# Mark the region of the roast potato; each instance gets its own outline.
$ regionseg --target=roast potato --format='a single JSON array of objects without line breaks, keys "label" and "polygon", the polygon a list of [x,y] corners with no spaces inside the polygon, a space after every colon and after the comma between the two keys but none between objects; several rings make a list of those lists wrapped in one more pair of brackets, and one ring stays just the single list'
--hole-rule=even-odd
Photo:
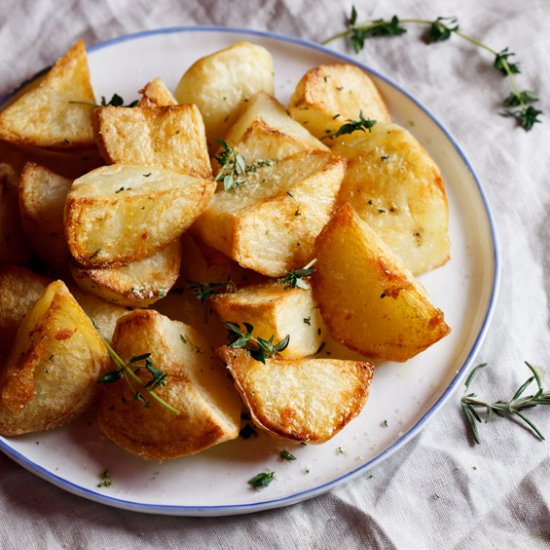
[{"label": "roast potato", "polygon": [[142,165],[152,165],[187,174],[194,177],[205,178],[211,177],[211,168],[206,141],[204,126],[199,109],[194,105],[174,105],[161,107],[101,107],[94,110],[94,125],[97,144],[102,155],[108,164],[120,163]]},{"label": "roast potato", "polygon": [[62,281],[53,281],[25,317],[19,329],[13,346],[0,376],[0,434],[10,436],[49,429],[66,424],[88,408],[96,396],[98,378],[106,369],[108,362],[108,353],[99,335],[90,320],[72,296]]},{"label": "roast potato", "polygon": [[31,260],[31,252],[23,231],[18,206],[17,177],[15,172],[9,164],[0,163],[0,263],[13,263],[25,265]]},{"label": "roast potato", "polygon": [[448,212],[447,198],[441,174],[437,166],[417,140],[406,130],[395,124],[377,123],[367,134],[355,133],[338,139],[332,150],[348,159],[348,167],[339,195],[339,204],[349,202],[363,220],[367,221],[374,230],[416,276],[443,264],[449,259]]},{"label": "roast potato", "polygon": [[165,296],[176,281],[179,275],[181,260],[181,241],[177,239],[166,247],[149,257],[123,266],[106,268],[82,268],[75,263],[71,263],[71,273],[75,281],[80,288],[105,300],[117,304],[135,307],[144,307],[152,304]]},{"label": "roast potato", "polygon": [[315,138],[302,126],[291,118],[281,104],[274,98],[263,92],[258,92],[250,100],[240,116],[227,134],[225,140],[229,145],[237,149],[240,154],[249,162],[261,160],[281,160],[291,155],[302,151],[313,150],[328,151],[328,147]]},{"label": "roast potato", "polygon": [[151,82],[147,83],[145,87],[138,92],[142,95],[137,107],[148,107],[150,108],[177,105],[177,101],[173,95],[168,89],[164,83],[160,78],[154,78]]},{"label": "roast potato", "polygon": [[265,364],[257,361],[245,350],[223,347],[219,351],[234,379],[237,389],[248,408],[254,423],[272,435],[300,442],[322,443],[334,436],[361,411],[367,399],[374,370],[371,364],[364,362],[314,358],[289,360],[285,359],[266,359]]},{"label": "roast potato", "polygon": [[271,166],[262,167],[244,177],[245,182],[234,190],[217,192],[193,228],[205,243],[229,256],[243,266],[272,277],[283,276],[287,271],[302,267],[313,257],[314,240],[330,217],[344,173],[345,161],[322,151],[309,151],[294,155]]},{"label": "roast potato", "polygon": [[[135,310],[119,320],[112,345],[125,361],[146,353],[151,353],[150,359],[154,368],[159,369],[166,375],[166,384],[155,389],[155,393],[180,413],[176,415],[158,403],[143,390],[142,396],[150,405],[146,407],[136,399],[124,380],[105,385],[98,416],[100,428],[108,437],[125,450],[146,459],[164,460],[199,452],[212,446],[238,437],[240,420],[241,402],[221,364],[213,357],[209,347],[198,331],[179,322],[173,321],[152,310]],[[146,384],[151,377],[143,369],[137,373]]]},{"label": "roast potato", "polygon": [[238,115],[240,110],[253,95],[259,91],[263,91],[273,96],[274,91],[274,72],[272,56],[265,48],[248,42],[238,42],[229,47],[213,53],[198,60],[181,77],[175,93],[176,98],[180,104],[192,103],[197,105],[203,117],[207,136],[210,142],[217,138],[223,138]]},{"label": "roast potato", "polygon": [[384,122],[390,122],[391,118],[383,99],[369,76],[362,70],[354,65],[346,64],[334,64],[332,65],[322,65],[309,70],[302,78],[298,84],[291,98],[289,105],[290,115],[318,138],[324,138],[326,143],[331,143],[331,137],[349,119],[358,121],[360,112],[366,118]]},{"label": "roast potato", "polygon": [[[15,338],[18,329],[23,319],[42,294],[51,281],[45,277],[38,275],[27,269],[15,266],[5,266],[0,268],[0,354],[9,350]],[[127,313],[126,308],[111,304],[94,296],[76,289],[69,289],[86,313],[93,321],[99,331],[107,340],[111,340],[118,318]]]},{"label": "roast potato", "polygon": [[91,111],[95,103],[95,99],[91,85],[84,42],[79,39],[42,79],[6,107],[0,114],[0,138],[17,143],[41,147],[64,149],[91,146],[94,141],[91,116]]},{"label": "roast potato", "polygon": [[362,220],[347,202],[327,225],[317,239],[315,244],[316,270],[312,277],[314,295],[320,307],[323,319],[335,340],[364,355],[382,360],[405,361],[422,351],[448,334],[450,330],[444,320],[443,312],[432,305],[421,286],[410,272],[368,224]]},{"label": "roast potato", "polygon": [[215,189],[215,181],[196,178],[157,167],[117,164],[99,168],[74,181],[66,202],[65,213],[66,234],[70,252],[77,262],[84,267],[106,267],[134,262],[152,255],[180,236],[191,224],[206,206]]},{"label": "roast potato", "polygon": [[234,293],[221,293],[210,297],[209,302],[223,322],[233,322],[238,324],[249,323],[254,327],[253,335],[268,340],[273,336],[273,341],[278,342],[290,335],[289,345],[280,354],[286,358],[298,358],[314,354],[324,339],[326,331],[317,305],[314,300],[310,289],[292,288],[285,288],[284,284],[277,282],[270,282],[241,288]]},{"label": "roast potato", "polygon": [[25,234],[35,253],[51,266],[60,269],[66,265],[69,255],[64,232],[63,214],[66,197],[72,184],[72,179],[65,178],[45,168],[34,163],[27,163],[24,167],[19,182],[18,200],[22,223]]}]

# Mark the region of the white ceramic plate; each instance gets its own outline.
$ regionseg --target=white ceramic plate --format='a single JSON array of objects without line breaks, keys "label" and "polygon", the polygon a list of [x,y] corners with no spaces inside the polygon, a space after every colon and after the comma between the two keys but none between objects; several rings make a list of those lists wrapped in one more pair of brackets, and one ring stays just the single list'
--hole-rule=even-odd
[{"label": "white ceramic plate", "polygon": [[[384,364],[377,369],[368,402],[363,412],[332,440],[320,446],[291,446],[262,435],[256,439],[233,441],[197,455],[162,464],[146,462],[126,454],[103,437],[93,422],[85,419],[62,429],[16,438],[0,438],[0,449],[30,471],[68,491],[112,506],[149,513],[206,516],[238,514],[283,506],[316,496],[356,477],[379,463],[416,435],[460,383],[487,329],[498,284],[498,256],[494,229],[484,193],[469,163],[449,133],[428,110],[406,92],[381,75],[372,73],[396,121],[409,128],[430,153],[442,170],[449,198],[452,259],[448,264],[420,278],[433,302],[444,311],[452,334],[406,364]],[[136,98],[136,90],[158,75],[174,90],[183,71],[198,58],[240,40],[248,40],[268,48],[274,57],[278,99],[286,104],[295,85],[303,73],[317,64],[345,61],[361,65],[356,61],[311,43],[261,32],[220,28],[198,27],[157,30],[124,37],[94,46],[89,53],[89,62],[96,96],[110,97],[115,91],[127,100]],[[261,471],[275,471],[275,480],[269,487],[259,491],[252,490],[246,481]],[[112,473],[112,487],[98,488],[98,474],[107,467]],[[285,447],[298,457],[294,462],[282,462],[278,452]]]}]

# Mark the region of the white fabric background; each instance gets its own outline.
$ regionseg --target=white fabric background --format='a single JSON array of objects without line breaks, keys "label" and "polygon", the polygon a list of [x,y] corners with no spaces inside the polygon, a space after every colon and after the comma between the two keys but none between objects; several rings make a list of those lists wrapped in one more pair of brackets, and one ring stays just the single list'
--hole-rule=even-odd
[{"label": "white fabric background", "polygon": [[[458,395],[452,398],[421,435],[371,473],[326,495],[289,508],[240,517],[204,519],[151,516],[112,509],[72,496],[37,478],[0,454],[0,547],[48,549],[205,548],[541,548],[550,547],[550,447],[516,426],[500,420],[482,428],[483,445],[470,446],[459,410]],[[418,38],[419,31],[412,28],[406,37],[372,40],[358,58],[400,84],[428,106],[452,132],[471,161],[486,190],[495,218],[502,254],[502,284],[494,320],[478,358],[492,366],[479,377],[476,389],[495,398],[509,398],[514,388],[527,377],[524,358],[543,368],[550,364],[548,297],[550,290],[550,225],[547,218],[550,201],[550,119],[529,133],[513,127],[512,121],[498,116],[499,103],[508,90],[505,83],[490,66],[492,60],[459,40],[427,47]],[[127,33],[166,26],[212,24],[263,29],[319,41],[342,28],[351,3],[326,0],[188,0],[101,0],[3,0],[0,4],[0,96],[60,56],[79,36],[89,45]],[[463,30],[500,49],[510,46],[522,64],[521,86],[540,92],[543,110],[549,112],[550,0],[414,0],[357,0],[357,7],[365,17],[457,15]],[[531,415],[550,438],[550,410],[536,410]],[[543,374],[550,389],[550,367]],[[332,46],[344,52],[343,41]]]}]

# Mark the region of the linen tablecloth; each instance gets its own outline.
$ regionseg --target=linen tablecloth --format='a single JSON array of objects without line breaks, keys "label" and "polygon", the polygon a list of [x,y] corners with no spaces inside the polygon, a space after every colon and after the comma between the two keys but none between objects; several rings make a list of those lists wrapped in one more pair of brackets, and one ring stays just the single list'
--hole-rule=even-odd
[{"label": "linen tablecloth", "polygon": [[[544,548],[550,546],[550,447],[523,429],[501,419],[481,427],[483,443],[475,448],[469,441],[456,394],[448,402],[419,436],[370,473],[325,495],[288,508],[238,517],[206,519],[153,516],[113,509],[67,494],[16,465],[0,454],[0,547],[4,549],[203,548]],[[550,342],[548,306],[550,282],[550,121],[545,117],[529,134],[516,127],[511,120],[498,115],[500,102],[509,89],[491,66],[492,58],[458,39],[428,47],[420,39],[420,30],[412,28],[403,38],[369,40],[367,48],[356,57],[403,86],[431,109],[460,143],[485,188],[494,215],[502,254],[502,282],[494,319],[477,359],[491,365],[478,377],[479,392],[494,398],[508,398],[527,375],[523,360],[537,364],[550,388]],[[97,0],[5,0],[0,3],[0,96],[56,59],[80,36],[90,45],[128,33],[169,26],[201,24],[223,25],[273,31],[318,42],[343,28],[352,3],[327,0],[188,0]],[[356,1],[361,17],[417,17],[458,16],[461,29],[500,50],[509,46],[521,63],[520,85],[540,93],[542,110],[549,111],[547,91],[550,85],[550,2],[546,0],[415,0]],[[534,410],[530,415],[550,437],[550,410]],[[343,40],[330,46],[349,53]]]}]

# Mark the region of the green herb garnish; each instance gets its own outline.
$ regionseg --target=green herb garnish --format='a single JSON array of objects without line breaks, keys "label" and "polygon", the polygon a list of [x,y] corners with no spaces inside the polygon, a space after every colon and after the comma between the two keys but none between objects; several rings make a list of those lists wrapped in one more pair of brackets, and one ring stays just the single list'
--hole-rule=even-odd
[{"label": "green herb garnish", "polygon": [[[525,361],[526,365],[532,374],[517,390],[510,401],[487,402],[478,398],[475,393],[466,393],[472,381],[480,369],[484,368],[487,364],[479,364],[469,374],[465,382],[465,393],[461,399],[461,406],[475,443],[480,444],[480,439],[476,422],[483,422],[479,411],[484,412],[485,424],[495,415],[513,420],[519,423],[534,434],[541,441],[545,439],[537,427],[521,411],[541,405],[550,405],[550,392],[544,392],[540,376],[534,367]],[[534,381],[538,387],[537,392],[523,397],[524,392]]]},{"label": "green herb garnish", "polygon": [[[107,349],[111,359],[118,368],[108,372],[98,380],[98,383],[114,383],[124,379],[131,391],[135,399],[142,403],[146,407],[150,407],[150,403],[143,394],[152,398],[175,415],[179,415],[180,411],[174,408],[155,393],[155,391],[158,387],[166,385],[166,374],[159,369],[153,367],[153,363],[150,358],[151,354],[147,353],[137,356],[131,358],[129,362],[125,362],[111,346],[107,340],[103,338],[103,342]],[[146,383],[136,373],[145,371],[149,374],[150,378]]]},{"label": "green herb garnish", "polygon": [[281,284],[285,284],[285,289],[296,288],[300,288],[306,290],[310,288],[309,284],[305,281],[303,279],[310,276],[318,270],[311,267],[316,263],[317,259],[315,258],[307,264],[307,265],[300,269],[292,271],[288,271],[285,276],[276,280]]},{"label": "green herb garnish", "polygon": [[232,293],[237,291],[236,286],[232,280],[228,279],[228,280],[219,282],[203,283],[193,281],[189,281],[189,287],[200,302],[203,302],[214,294],[226,292]]},{"label": "green herb garnish", "polygon": [[100,104],[84,101],[72,100],[68,102],[71,104],[79,104],[88,106],[92,107],[107,106],[113,106],[117,107],[119,106],[131,108],[138,106],[138,100],[135,100],[124,106],[124,101],[122,97],[115,93],[107,103],[105,96],[101,96],[101,100]]},{"label": "green herb garnish", "polygon": [[246,349],[254,359],[265,364],[265,359],[273,357],[288,347],[290,335],[288,335],[276,344],[273,343],[274,335],[271,336],[269,340],[253,336],[253,326],[248,323],[243,323],[246,332],[242,331],[239,324],[231,322],[225,322],[224,324],[229,330],[229,337],[231,341],[229,347],[237,349]]},{"label": "green herb garnish", "polygon": [[269,473],[260,473],[256,475],[248,481],[248,484],[252,486],[255,489],[259,489],[264,488],[269,486],[274,479],[274,472]]},{"label": "green herb garnish", "polygon": [[487,52],[493,56],[493,67],[507,78],[511,89],[511,95],[515,104],[506,103],[510,97],[505,100],[505,107],[509,107],[501,114],[515,119],[519,126],[526,131],[530,131],[536,123],[541,123],[540,116],[544,113],[530,104],[538,101],[536,94],[527,90],[523,91],[519,89],[514,76],[520,73],[519,63],[510,61],[516,55],[507,48],[498,51],[488,46],[477,39],[460,31],[457,17],[438,17],[434,20],[412,18],[400,19],[395,15],[389,19],[373,19],[357,24],[357,12],[354,5],[347,21],[347,29],[334,35],[321,43],[325,45],[339,38],[348,38],[355,53],[360,52],[365,46],[365,41],[370,38],[384,36],[398,36],[407,32],[403,25],[407,24],[420,25],[427,28],[422,36],[425,43],[430,44],[447,41],[454,35]]},{"label": "green herb garnish", "polygon": [[295,456],[286,450],[281,450],[279,455],[282,460],[290,462],[296,460],[296,456]]},{"label": "green herb garnish", "polygon": [[252,164],[247,165],[245,158],[237,152],[236,148],[231,148],[224,140],[216,139],[215,141],[220,144],[222,148],[218,155],[214,156],[215,160],[220,164],[220,169],[215,179],[216,182],[223,182],[223,186],[225,191],[235,190],[245,182],[244,177],[247,173],[256,172],[258,168],[272,165],[274,161],[268,160],[259,160]]},{"label": "green herb garnish", "polygon": [[105,469],[104,471],[99,474],[100,483],[96,485],[98,486],[96,487],[111,487],[112,485],[112,480],[111,473],[109,469]]}]

